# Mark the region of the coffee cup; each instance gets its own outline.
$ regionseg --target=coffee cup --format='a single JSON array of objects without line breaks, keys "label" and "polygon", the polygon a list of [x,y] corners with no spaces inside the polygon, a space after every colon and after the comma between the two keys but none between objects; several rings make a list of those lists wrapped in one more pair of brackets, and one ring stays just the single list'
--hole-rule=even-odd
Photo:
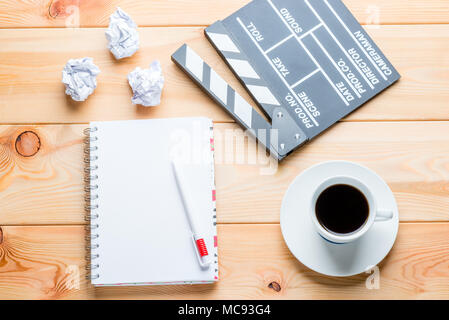
[{"label": "coffee cup", "polygon": [[327,179],[318,185],[314,192],[311,200],[310,211],[311,218],[316,229],[320,236],[331,243],[342,244],[352,242],[358,239],[370,230],[374,223],[383,221],[387,221],[393,218],[393,211],[382,207],[382,204],[378,203],[367,185],[358,179],[348,176],[335,176]]}]

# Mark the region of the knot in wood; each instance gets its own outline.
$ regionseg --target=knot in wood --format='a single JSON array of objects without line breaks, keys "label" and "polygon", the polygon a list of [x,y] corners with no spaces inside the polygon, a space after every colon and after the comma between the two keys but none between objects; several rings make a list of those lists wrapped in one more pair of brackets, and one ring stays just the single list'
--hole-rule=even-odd
[{"label": "knot in wood", "polygon": [[49,16],[52,18],[58,18],[56,17],[62,18],[70,16],[73,7],[79,7],[80,1],[78,0],[53,0],[50,5],[49,8]]},{"label": "knot in wood", "polygon": [[281,291],[281,287],[280,284],[274,281],[272,282],[268,285],[268,288],[272,289],[277,292],[280,292]]},{"label": "knot in wood", "polygon": [[24,157],[30,157],[35,155],[39,150],[41,146],[41,144],[39,136],[35,133],[31,131],[25,131],[18,136],[15,143],[15,147],[18,154]]}]

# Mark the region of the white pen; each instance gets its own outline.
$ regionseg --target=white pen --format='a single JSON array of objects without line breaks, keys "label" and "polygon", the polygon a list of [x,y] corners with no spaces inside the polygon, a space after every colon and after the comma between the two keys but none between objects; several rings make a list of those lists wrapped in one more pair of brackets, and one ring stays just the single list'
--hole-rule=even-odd
[{"label": "white pen", "polygon": [[175,160],[171,162],[174,174],[178,187],[188,220],[191,228],[192,234],[192,238],[194,245],[197,249],[196,253],[201,267],[207,268],[211,264],[211,260],[209,255],[204,237],[199,227],[197,220],[198,211],[195,207],[195,202],[193,201],[189,190],[185,184],[186,179],[182,171],[179,167]]}]

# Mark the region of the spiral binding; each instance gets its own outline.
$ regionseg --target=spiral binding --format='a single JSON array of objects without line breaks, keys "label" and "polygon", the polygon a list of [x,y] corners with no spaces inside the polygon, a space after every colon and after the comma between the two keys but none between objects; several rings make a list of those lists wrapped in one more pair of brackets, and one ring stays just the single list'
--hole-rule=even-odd
[{"label": "spiral binding", "polygon": [[98,203],[94,202],[98,199],[98,194],[93,193],[98,189],[98,185],[94,184],[94,181],[98,179],[98,175],[94,173],[99,167],[93,163],[98,160],[98,156],[94,154],[98,149],[96,143],[99,138],[93,134],[98,130],[97,126],[92,128],[86,128],[84,131],[85,139],[84,158],[85,168],[84,172],[85,194],[85,220],[90,223],[86,226],[86,241],[89,245],[86,245],[86,262],[87,260],[86,269],[87,273],[86,278],[91,280],[99,278],[99,274],[94,271],[100,267],[98,263],[93,263],[94,260],[99,258],[99,254],[93,252],[94,250],[99,248],[99,244],[94,241],[100,236],[93,231],[98,228],[98,224],[93,221],[99,217],[98,210]]}]

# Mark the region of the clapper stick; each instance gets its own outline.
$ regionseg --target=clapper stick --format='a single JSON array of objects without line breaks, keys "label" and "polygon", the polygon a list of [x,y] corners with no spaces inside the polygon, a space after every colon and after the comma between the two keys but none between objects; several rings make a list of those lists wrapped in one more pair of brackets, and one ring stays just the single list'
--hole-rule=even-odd
[{"label": "clapper stick", "polygon": [[271,111],[270,117],[272,122],[271,124],[267,121],[242,97],[230,86],[195,52],[191,48],[184,44],[172,56],[172,60],[185,72],[189,75],[192,80],[218,104],[228,112],[248,133],[256,138],[270,153],[276,160],[281,160],[294,150],[308,141],[307,137],[283,107],[279,106],[269,110],[265,108],[265,112]]},{"label": "clapper stick", "polygon": [[266,82],[253,68],[247,55],[241,50],[236,45],[227,34],[227,32],[222,23],[218,21],[205,29],[205,36],[227,64],[231,70],[257,104],[264,112],[267,117],[271,118],[275,107],[282,105],[274,95]]}]

